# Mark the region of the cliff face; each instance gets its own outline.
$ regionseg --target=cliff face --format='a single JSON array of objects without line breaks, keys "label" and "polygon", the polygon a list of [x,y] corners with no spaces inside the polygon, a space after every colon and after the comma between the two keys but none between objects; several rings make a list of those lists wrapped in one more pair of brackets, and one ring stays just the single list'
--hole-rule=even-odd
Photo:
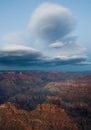
[{"label": "cliff face", "polygon": [[41,119],[39,120],[42,121],[42,125],[45,126],[46,129],[43,130],[46,130],[67,130],[65,129],[73,130],[77,130],[76,124],[75,126],[74,124],[70,118],[67,114],[64,109],[60,108],[59,109],[56,105],[48,104],[41,104],[43,105],[38,105],[36,109],[37,110],[32,111],[32,112],[31,114],[34,120],[37,118]]},{"label": "cliff face", "polygon": [[0,130],[33,130],[29,128],[28,129],[26,118],[28,115],[28,113],[24,111],[16,109],[16,107],[10,103],[7,103],[0,106]]},{"label": "cliff face", "polygon": [[78,130],[76,126],[72,121],[69,116],[68,116],[64,110],[65,109],[58,108],[57,106],[48,104],[38,105],[36,109],[30,112],[25,111],[17,108],[13,105],[10,103],[6,103],[8,104],[4,104],[0,106],[0,130],[67,130],[65,129],[72,130]]}]

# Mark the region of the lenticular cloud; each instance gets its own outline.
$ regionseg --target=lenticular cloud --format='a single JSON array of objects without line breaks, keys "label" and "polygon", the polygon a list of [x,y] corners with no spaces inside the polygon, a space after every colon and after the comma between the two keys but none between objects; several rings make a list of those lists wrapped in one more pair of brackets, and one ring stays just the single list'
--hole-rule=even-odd
[{"label": "lenticular cloud", "polygon": [[65,36],[71,32],[74,28],[74,18],[72,14],[68,9],[58,5],[49,3],[48,3],[40,5],[37,9],[36,9],[32,15],[29,25],[29,29],[32,34],[33,32],[35,36],[36,35],[41,38],[45,40],[47,40],[53,42]]}]

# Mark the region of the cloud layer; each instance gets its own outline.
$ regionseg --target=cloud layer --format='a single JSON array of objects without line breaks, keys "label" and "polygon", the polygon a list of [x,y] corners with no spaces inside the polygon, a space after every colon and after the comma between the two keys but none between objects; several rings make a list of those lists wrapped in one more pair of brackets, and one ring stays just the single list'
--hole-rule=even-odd
[{"label": "cloud layer", "polygon": [[20,65],[18,66],[22,65],[23,66],[29,62],[34,61],[41,60],[39,59],[43,57],[42,56],[40,52],[32,48],[24,46],[16,45],[14,46],[9,46],[11,47],[7,46],[9,47],[3,47],[0,52],[0,64],[5,65]]},{"label": "cloud layer", "polygon": [[68,64],[72,65],[81,63],[87,61],[87,56],[83,52],[87,49],[81,45],[77,39],[77,37],[72,36],[72,31],[74,31],[75,25],[75,20],[73,15],[68,9],[56,4],[49,3],[45,3],[41,5],[33,12],[26,32],[19,32],[11,34],[7,34],[2,37],[1,36],[0,42],[1,40],[0,59],[0,65],[17,66],[37,66],[35,67],[40,66],[40,67],[45,66],[55,66],[68,65]]},{"label": "cloud layer", "polygon": [[36,66],[37,69],[37,66],[47,66],[45,67],[50,66],[55,66],[70,64],[72,65],[77,64],[81,62],[86,61],[87,57],[83,55],[84,56],[79,55],[67,56],[56,56],[53,58],[46,57],[44,56],[38,51],[32,48],[21,46],[14,46],[16,47],[12,46],[14,47],[9,47],[3,48],[0,52],[0,65],[18,66]]}]

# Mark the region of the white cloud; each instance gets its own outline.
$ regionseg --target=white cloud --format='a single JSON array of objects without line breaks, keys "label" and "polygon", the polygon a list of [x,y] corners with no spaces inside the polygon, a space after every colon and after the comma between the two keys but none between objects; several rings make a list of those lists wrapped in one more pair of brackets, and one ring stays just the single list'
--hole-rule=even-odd
[{"label": "white cloud", "polygon": [[37,52],[37,50],[33,48],[28,47],[23,45],[18,45],[15,44],[11,45],[3,46],[0,50],[5,51],[15,51],[19,50],[23,51],[24,50],[28,52],[29,51],[33,52]]},{"label": "white cloud", "polygon": [[49,45],[49,48],[60,48],[64,46],[64,43],[59,41],[56,42]]},{"label": "white cloud", "polygon": [[30,32],[32,33],[32,32],[40,38],[46,40],[46,41],[50,41],[54,42],[62,37],[66,36],[68,34],[73,30],[74,26],[74,18],[71,12],[66,8],[62,7],[62,6],[50,3],[46,3],[41,5],[34,11],[30,20],[29,27]]},{"label": "white cloud", "polygon": [[0,55],[1,53],[0,57],[13,56],[21,56],[19,57],[24,56],[24,57],[27,56],[31,56],[29,57],[36,55],[36,56],[41,54],[40,53],[37,49],[36,51],[36,49],[25,46],[21,45],[6,45],[8,46],[3,46],[0,50]]},{"label": "white cloud", "polygon": [[82,59],[86,60],[87,58],[87,56],[83,55],[72,55],[70,56],[59,56],[55,57],[58,58],[58,59],[66,61],[67,60],[80,59]]}]

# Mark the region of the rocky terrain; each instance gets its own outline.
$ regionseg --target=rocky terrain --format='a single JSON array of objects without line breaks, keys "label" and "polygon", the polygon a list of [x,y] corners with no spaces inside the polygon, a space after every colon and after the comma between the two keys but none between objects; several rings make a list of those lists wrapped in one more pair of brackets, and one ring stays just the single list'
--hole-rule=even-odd
[{"label": "rocky terrain", "polygon": [[73,130],[78,130],[77,127],[71,119],[67,114],[64,109],[58,108],[57,106],[48,104],[38,105],[36,109],[30,112],[25,111],[15,107],[15,106],[10,103],[7,103],[0,106],[0,130],[14,130],[12,129],[17,130],[61,130],[59,129],[66,130],[66,129]]},{"label": "rocky terrain", "polygon": [[91,72],[53,72],[33,71],[29,71],[17,72],[19,71],[10,72],[6,71],[8,72],[0,72],[0,130],[90,130],[91,126]]}]

